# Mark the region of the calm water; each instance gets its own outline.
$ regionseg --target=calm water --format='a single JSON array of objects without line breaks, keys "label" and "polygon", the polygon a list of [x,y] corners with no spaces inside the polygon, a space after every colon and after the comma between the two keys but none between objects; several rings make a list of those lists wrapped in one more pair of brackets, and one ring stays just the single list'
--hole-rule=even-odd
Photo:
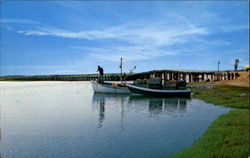
[{"label": "calm water", "polygon": [[214,120],[220,115],[229,111],[231,109],[212,105],[196,99],[164,98],[149,98],[124,95],[117,95],[93,94],[90,82],[8,82],[1,85],[1,158],[81,158],[164,158],[168,157],[173,153],[177,152],[190,145],[202,135],[209,125]]}]

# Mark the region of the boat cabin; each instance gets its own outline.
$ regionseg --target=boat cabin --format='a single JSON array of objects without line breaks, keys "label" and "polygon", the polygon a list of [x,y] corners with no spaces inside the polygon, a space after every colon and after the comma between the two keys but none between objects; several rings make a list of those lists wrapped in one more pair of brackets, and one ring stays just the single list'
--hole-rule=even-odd
[{"label": "boat cabin", "polygon": [[185,90],[186,88],[186,84],[187,86],[186,80],[180,80],[178,81],[176,80],[162,81],[162,79],[158,77],[153,77],[155,78],[145,79],[138,79],[134,81],[134,85],[137,86],[145,88],[155,89],[172,90]]}]

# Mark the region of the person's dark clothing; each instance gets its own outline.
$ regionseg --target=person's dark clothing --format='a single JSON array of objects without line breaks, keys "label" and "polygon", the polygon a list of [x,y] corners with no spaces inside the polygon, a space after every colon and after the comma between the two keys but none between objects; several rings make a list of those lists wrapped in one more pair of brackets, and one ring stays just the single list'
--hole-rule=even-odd
[{"label": "person's dark clothing", "polygon": [[98,70],[101,76],[103,76],[104,72],[103,74],[104,71],[102,67],[98,66]]},{"label": "person's dark clothing", "polygon": [[103,78],[103,76],[104,72],[103,74],[104,71],[102,67],[98,66],[98,69],[97,70],[99,73],[100,74],[98,82],[100,83],[104,83]]}]

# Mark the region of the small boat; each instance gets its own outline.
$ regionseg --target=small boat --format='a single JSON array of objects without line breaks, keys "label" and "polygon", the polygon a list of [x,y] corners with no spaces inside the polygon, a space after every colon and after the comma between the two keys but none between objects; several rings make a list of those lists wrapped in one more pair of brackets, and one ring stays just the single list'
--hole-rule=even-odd
[{"label": "small boat", "polygon": [[141,95],[151,96],[166,97],[190,97],[191,91],[190,89],[178,90],[172,90],[158,89],[154,89],[142,87],[136,86],[137,85],[126,84],[126,85],[132,93]]},{"label": "small boat", "polygon": [[121,84],[113,83],[109,83],[105,82],[103,83],[99,83],[96,81],[91,81],[92,87],[94,92],[97,93],[111,93],[122,94],[126,94],[131,93],[128,88],[128,87],[125,86]]},{"label": "small boat", "polygon": [[102,81],[103,82],[91,81],[91,82],[93,90],[96,93],[106,93],[123,94],[129,94],[131,93],[126,85],[122,83],[123,82],[122,79],[123,78],[122,75],[122,62],[123,58],[121,58],[120,69],[121,69],[121,83],[111,83],[105,82],[100,78],[98,79]]}]

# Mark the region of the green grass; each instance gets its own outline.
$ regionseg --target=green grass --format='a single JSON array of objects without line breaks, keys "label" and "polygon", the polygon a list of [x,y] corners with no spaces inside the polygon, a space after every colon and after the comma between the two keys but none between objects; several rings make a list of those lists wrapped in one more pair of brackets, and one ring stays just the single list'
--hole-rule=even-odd
[{"label": "green grass", "polygon": [[[205,100],[207,102],[219,105],[231,107],[238,108],[238,109],[233,110],[226,114],[222,115],[209,126],[208,130],[204,133],[203,137],[197,140],[191,147],[187,148],[180,152],[173,155],[172,158],[247,158],[249,155],[249,89],[247,88],[231,86],[216,86],[215,88],[208,90],[195,89],[193,90],[195,93],[193,97]],[[243,93],[247,93],[247,96],[240,97],[238,96]]]},{"label": "green grass", "polygon": [[[232,86],[224,85],[220,85],[208,90],[204,89],[203,90],[199,89],[193,89],[193,91],[195,94],[194,93],[193,98],[201,99],[207,102],[219,105],[236,108],[249,108],[249,96],[250,96],[249,92],[249,88],[245,87]],[[243,93],[247,94],[244,96],[239,96]]]}]

